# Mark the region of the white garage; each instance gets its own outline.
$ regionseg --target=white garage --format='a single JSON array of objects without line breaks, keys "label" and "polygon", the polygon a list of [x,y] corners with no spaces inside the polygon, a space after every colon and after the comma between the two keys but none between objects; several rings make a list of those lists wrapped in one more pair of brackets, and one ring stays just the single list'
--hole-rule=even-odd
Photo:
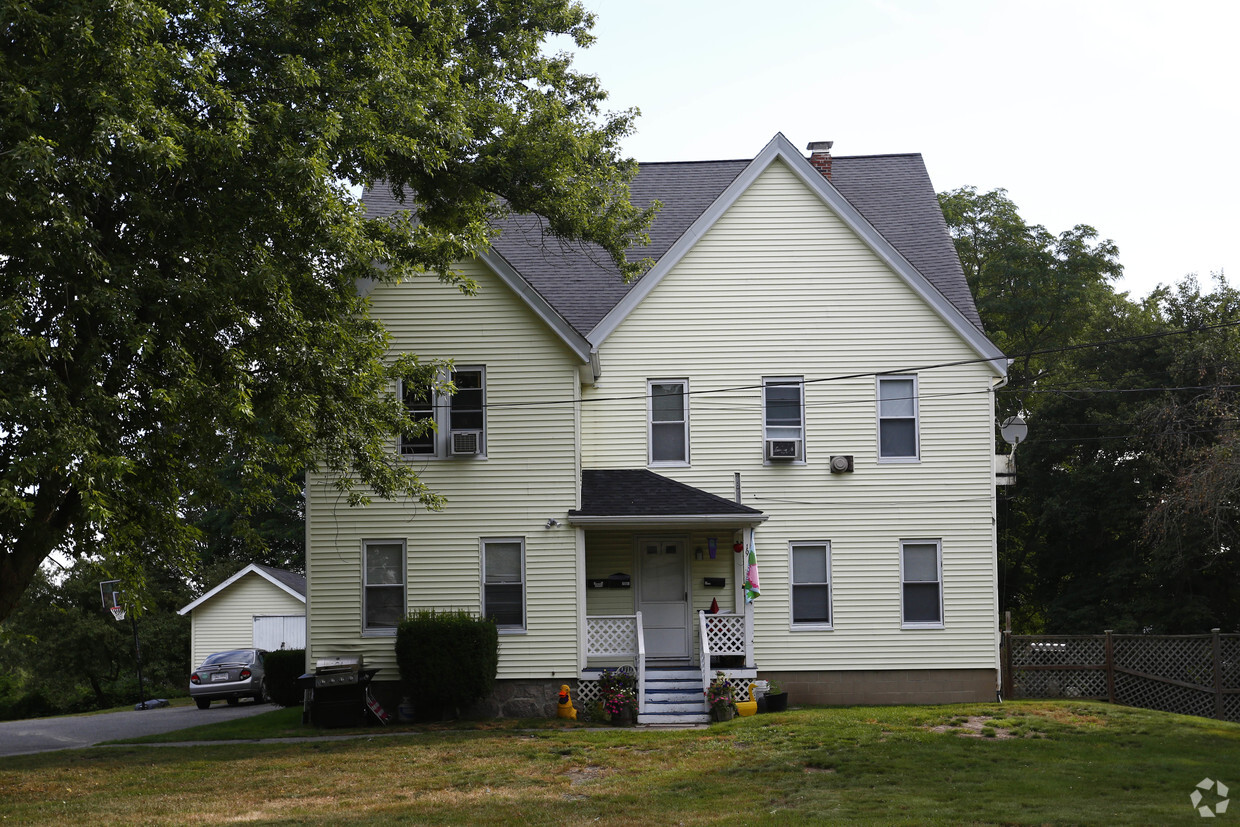
[{"label": "white garage", "polygon": [[191,614],[191,671],[210,653],[238,648],[259,648],[269,650],[305,648],[305,627],[306,580],[304,576],[285,570],[252,563],[178,611],[180,615]]}]

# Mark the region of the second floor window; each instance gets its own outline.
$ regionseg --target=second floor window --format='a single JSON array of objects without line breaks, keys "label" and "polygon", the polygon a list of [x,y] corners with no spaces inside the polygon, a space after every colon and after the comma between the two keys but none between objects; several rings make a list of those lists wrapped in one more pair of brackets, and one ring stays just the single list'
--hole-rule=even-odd
[{"label": "second floor window", "polygon": [[649,417],[648,444],[649,448],[649,461],[650,465],[673,464],[689,464],[689,432],[687,382],[683,380],[653,380],[648,383]]},{"label": "second floor window", "polygon": [[915,376],[880,376],[878,380],[878,410],[879,460],[915,461],[919,456],[917,381]]},{"label": "second floor window", "polygon": [[434,424],[421,432],[401,435],[400,450],[403,455],[427,457],[484,456],[486,452],[485,369],[481,367],[459,367],[453,371],[450,378],[457,391],[450,396],[433,394],[428,388],[403,388],[402,398],[407,409],[418,420]]},{"label": "second floor window", "polygon": [[799,377],[779,377],[763,379],[763,399],[765,454],[766,460],[781,460],[804,461],[804,412],[803,379]]}]

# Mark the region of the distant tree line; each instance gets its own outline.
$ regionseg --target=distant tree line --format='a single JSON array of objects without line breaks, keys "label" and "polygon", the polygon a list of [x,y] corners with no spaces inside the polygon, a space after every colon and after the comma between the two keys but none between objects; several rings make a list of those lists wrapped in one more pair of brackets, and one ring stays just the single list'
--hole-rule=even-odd
[{"label": "distant tree line", "polygon": [[1017,632],[1094,633],[1107,629],[1132,633],[1174,633],[1240,629],[1240,314],[1240,294],[1218,273],[1205,287],[1192,274],[1137,301],[1111,286],[1122,271],[1116,246],[1083,224],[1054,236],[1042,226],[1026,224],[1004,190],[982,193],[966,187],[939,196],[988,335],[1013,359],[1009,382],[998,394],[999,419],[1019,412],[1029,422],[1028,440],[1017,448],[1017,484],[999,490],[999,588],[1001,609],[1011,611]]}]

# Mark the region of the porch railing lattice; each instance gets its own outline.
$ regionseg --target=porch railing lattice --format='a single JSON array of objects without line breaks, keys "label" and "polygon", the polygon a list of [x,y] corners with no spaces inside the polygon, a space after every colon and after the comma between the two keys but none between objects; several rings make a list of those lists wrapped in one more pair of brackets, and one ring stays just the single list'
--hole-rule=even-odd
[{"label": "porch railing lattice", "polygon": [[1081,698],[1107,700],[1113,703],[1240,722],[1240,634],[1222,634],[1216,629],[1211,634],[1164,636],[1107,634],[1087,636],[1027,636],[1005,633],[1003,650],[1004,694],[1012,698]]}]

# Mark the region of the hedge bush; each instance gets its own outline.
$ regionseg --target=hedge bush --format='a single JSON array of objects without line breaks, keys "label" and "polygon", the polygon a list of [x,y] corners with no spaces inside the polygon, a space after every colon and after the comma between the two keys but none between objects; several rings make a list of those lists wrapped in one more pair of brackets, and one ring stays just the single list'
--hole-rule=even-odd
[{"label": "hedge bush", "polygon": [[398,625],[395,648],[403,692],[413,702],[416,715],[421,718],[459,716],[462,710],[491,695],[498,668],[498,631],[493,619],[474,616],[466,611],[444,611],[424,610],[411,614]]},{"label": "hedge bush", "polygon": [[284,707],[299,706],[303,703],[303,690],[297,687],[296,681],[305,671],[305,649],[283,649],[269,652],[264,659],[265,677],[269,693],[273,703]]}]

